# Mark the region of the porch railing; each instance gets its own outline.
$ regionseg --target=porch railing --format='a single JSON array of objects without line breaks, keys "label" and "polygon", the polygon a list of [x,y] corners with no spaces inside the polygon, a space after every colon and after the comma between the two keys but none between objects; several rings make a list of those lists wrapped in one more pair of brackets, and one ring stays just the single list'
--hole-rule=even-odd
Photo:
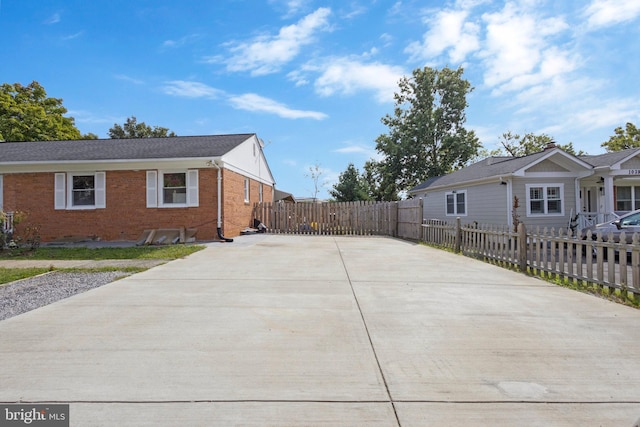
[{"label": "porch railing", "polygon": [[618,215],[612,212],[608,213],[590,212],[582,212],[577,214],[577,220],[578,230],[581,230],[587,227],[598,224],[614,220],[620,217]]}]

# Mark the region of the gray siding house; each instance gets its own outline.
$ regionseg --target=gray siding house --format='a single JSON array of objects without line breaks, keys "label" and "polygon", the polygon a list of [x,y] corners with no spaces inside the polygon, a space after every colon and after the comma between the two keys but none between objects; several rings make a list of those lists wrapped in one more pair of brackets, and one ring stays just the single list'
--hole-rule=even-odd
[{"label": "gray siding house", "polygon": [[513,226],[514,199],[518,198],[519,206],[516,210],[520,222],[524,222],[528,227],[545,227],[564,228],[574,225],[579,229],[594,223],[607,221],[623,213],[640,208],[640,149],[632,149],[598,155],[574,156],[550,144],[544,151],[523,157],[490,157],[446,175],[429,179],[407,192],[413,197],[422,198],[424,209],[423,218],[453,221],[459,216],[464,223],[472,223]]}]

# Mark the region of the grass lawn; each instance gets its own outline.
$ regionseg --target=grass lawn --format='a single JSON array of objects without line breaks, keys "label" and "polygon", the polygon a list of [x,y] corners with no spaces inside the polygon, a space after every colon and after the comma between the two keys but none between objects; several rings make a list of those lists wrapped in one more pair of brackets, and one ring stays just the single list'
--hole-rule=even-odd
[{"label": "grass lawn", "polygon": [[[165,259],[169,260],[181,258],[203,249],[203,245],[173,245],[152,247],[147,246],[104,248],[90,248],[76,247],[72,248],[50,247],[41,247],[35,250],[12,249],[8,250],[0,250],[0,260],[103,260],[114,259],[118,260],[129,259]],[[54,269],[52,267],[40,268],[0,268],[0,285],[6,283],[38,275]],[[143,271],[143,269],[115,268],[108,267],[100,269],[89,269],[75,270],[92,272],[97,271]],[[71,269],[59,269],[66,271]]]},{"label": "grass lawn", "polygon": [[42,247],[32,250],[15,249],[0,251],[0,260],[6,259],[13,260],[87,260],[126,259],[178,259],[204,249],[202,245],[170,245],[165,246],[148,246],[93,248],[79,247],[68,248],[56,247]]},{"label": "grass lawn", "polygon": [[48,268],[0,268],[0,285],[6,283],[42,274],[51,270]]}]

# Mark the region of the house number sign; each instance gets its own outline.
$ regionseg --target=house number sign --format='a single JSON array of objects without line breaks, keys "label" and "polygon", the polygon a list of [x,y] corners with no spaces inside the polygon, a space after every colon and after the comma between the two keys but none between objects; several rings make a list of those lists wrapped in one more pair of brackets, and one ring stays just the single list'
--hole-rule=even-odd
[{"label": "house number sign", "polygon": [[640,169],[629,169],[628,171],[628,175],[640,175]]}]

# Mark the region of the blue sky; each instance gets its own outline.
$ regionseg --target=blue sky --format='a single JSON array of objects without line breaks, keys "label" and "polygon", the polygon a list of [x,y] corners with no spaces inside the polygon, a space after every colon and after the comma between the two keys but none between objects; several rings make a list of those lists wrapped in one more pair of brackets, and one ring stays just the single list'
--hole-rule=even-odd
[{"label": "blue sky", "polygon": [[560,143],[573,142],[574,147],[596,155],[617,126],[640,122],[640,1],[636,0],[492,0],[423,1],[210,0],[0,0],[0,82],[27,84],[36,79],[52,97],[61,98],[82,133],[92,132],[106,139],[109,128],[133,115],[150,125],[168,127],[179,135],[255,133],[266,142],[265,152],[279,188],[302,198],[314,195],[308,168],[317,164],[321,166],[322,198],[350,162],[360,169],[368,158],[375,157],[375,138],[388,130],[379,120],[394,109],[393,97],[399,78],[422,66],[464,68],[466,77],[475,88],[468,98],[467,127],[476,131],[486,149],[495,149],[503,132],[548,134]]}]

